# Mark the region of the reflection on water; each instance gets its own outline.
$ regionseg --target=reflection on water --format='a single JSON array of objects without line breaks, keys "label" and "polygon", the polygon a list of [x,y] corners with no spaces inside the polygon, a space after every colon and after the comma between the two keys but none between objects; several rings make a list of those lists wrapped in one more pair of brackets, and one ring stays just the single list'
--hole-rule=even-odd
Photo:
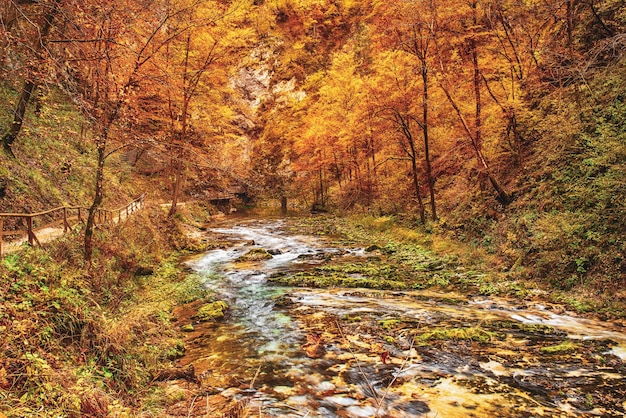
[{"label": "reflection on water", "polygon": [[[337,257],[363,255],[362,249],[330,248],[321,239],[303,235],[286,235],[282,221],[249,221],[236,226],[212,229],[209,233],[234,242],[230,248],[211,251],[190,262],[190,266],[205,279],[207,286],[231,305],[227,317],[219,323],[200,325],[182,363],[193,362],[197,373],[205,376],[204,383],[234,396],[251,396],[250,407],[263,412],[263,416],[326,417],[452,417],[623,416],[626,385],[621,360],[626,352],[626,335],[602,323],[555,312],[541,305],[519,308],[502,299],[467,298],[462,295],[452,295],[463,303],[449,304],[450,294],[422,291],[393,292],[353,289],[293,289],[268,286],[266,280],[272,273],[302,270],[333,255]],[[494,332],[490,342],[446,341],[418,344],[412,337],[420,327],[474,327],[478,325]],[[565,338],[574,340],[578,348],[568,355],[547,353],[542,348],[548,342],[558,343]],[[237,261],[252,248],[264,248],[274,255],[271,259],[259,261]],[[399,318],[415,325],[409,328],[379,331],[382,321]],[[623,399],[620,403],[608,406],[597,402],[596,391],[604,391],[607,398]],[[563,332],[549,335],[532,331],[534,325],[549,326]],[[527,325],[516,329],[515,323]]]}]

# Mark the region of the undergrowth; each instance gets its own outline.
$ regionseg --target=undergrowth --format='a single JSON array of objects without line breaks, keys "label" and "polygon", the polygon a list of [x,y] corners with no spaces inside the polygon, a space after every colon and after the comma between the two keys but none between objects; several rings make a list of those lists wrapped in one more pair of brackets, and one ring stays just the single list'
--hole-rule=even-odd
[{"label": "undergrowth", "polygon": [[171,323],[171,309],[177,302],[208,297],[195,276],[190,277],[178,267],[178,253],[172,250],[171,240],[181,244],[178,228],[167,222],[161,208],[156,206],[147,209],[122,224],[97,231],[98,244],[92,268],[87,270],[82,257],[80,231],[73,232],[43,248],[29,248],[2,258],[0,265],[0,332],[2,336],[0,350],[0,410],[9,417],[32,417],[137,416],[139,411],[159,416],[163,406],[158,389],[150,383],[156,374],[184,352],[181,336]]}]

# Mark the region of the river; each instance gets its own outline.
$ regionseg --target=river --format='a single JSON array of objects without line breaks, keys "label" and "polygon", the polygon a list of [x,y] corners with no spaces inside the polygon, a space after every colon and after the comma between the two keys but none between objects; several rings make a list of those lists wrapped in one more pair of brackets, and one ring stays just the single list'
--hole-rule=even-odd
[{"label": "river", "polygon": [[[272,277],[307,271],[326,264],[377,260],[362,248],[340,245],[326,238],[291,229],[289,220],[241,220],[206,230],[207,239],[225,242],[224,246],[188,260],[189,267],[200,276],[208,288],[230,305],[225,319],[197,325],[187,342],[187,352],[178,365],[193,364],[203,386],[238,403],[250,416],[331,417],[565,417],[624,417],[626,394],[625,364],[626,333],[617,325],[577,316],[559,306],[535,300],[525,301],[465,294],[452,290],[378,290],[358,288],[307,288],[278,286],[269,282]],[[241,256],[259,247],[273,254],[269,259],[243,262]]]}]

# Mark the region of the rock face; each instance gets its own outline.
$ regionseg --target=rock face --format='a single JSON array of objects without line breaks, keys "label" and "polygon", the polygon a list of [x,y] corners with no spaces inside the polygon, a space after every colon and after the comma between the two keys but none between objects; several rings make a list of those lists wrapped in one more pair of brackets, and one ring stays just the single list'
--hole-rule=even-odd
[{"label": "rock face", "polygon": [[231,86],[239,91],[246,105],[251,111],[238,120],[240,126],[250,129],[254,127],[253,118],[247,117],[254,114],[266,103],[271,103],[275,106],[288,103],[290,101],[302,101],[307,94],[298,88],[295,78],[278,80],[275,74],[275,69],[277,62],[276,48],[280,48],[280,42],[262,43],[256,47],[242,64],[237,74],[231,80]]}]

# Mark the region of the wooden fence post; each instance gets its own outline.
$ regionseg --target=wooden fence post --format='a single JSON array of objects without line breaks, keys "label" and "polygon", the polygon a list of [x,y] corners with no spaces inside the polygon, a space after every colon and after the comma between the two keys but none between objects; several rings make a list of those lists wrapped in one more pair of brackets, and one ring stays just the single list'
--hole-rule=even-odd
[{"label": "wooden fence post", "polygon": [[41,245],[39,241],[34,233],[33,228],[33,223],[32,216],[27,216],[28,237],[29,245],[33,246],[36,242],[40,247]]},{"label": "wooden fence post", "polygon": [[33,246],[33,241],[32,236],[34,235],[32,229],[32,217],[26,217],[27,221],[27,229],[28,239],[29,245]]},{"label": "wooden fence post", "polygon": [[63,216],[64,230],[64,234],[65,232],[66,234],[69,229],[69,224],[67,218],[67,207],[63,207]]}]

